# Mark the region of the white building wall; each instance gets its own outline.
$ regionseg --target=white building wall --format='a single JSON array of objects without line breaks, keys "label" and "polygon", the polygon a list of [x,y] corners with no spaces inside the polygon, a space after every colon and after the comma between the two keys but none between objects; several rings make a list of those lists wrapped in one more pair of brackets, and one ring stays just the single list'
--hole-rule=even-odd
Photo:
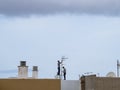
[{"label": "white building wall", "polygon": [[32,71],[32,78],[38,78],[38,71]]},{"label": "white building wall", "polygon": [[18,78],[28,78],[28,67],[26,66],[19,66],[18,69]]},{"label": "white building wall", "polygon": [[81,90],[81,87],[80,80],[61,80],[61,90]]}]

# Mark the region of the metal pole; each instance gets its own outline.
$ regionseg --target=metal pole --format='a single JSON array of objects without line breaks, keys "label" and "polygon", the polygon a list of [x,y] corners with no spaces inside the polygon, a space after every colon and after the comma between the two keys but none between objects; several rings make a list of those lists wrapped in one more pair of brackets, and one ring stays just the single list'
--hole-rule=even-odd
[{"label": "metal pole", "polygon": [[119,68],[120,64],[119,66],[119,60],[117,60],[117,77],[119,77]]}]

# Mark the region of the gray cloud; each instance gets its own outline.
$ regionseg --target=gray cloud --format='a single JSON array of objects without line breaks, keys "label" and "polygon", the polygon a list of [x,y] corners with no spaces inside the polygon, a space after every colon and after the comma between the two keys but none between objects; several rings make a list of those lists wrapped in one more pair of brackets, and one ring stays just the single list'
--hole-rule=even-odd
[{"label": "gray cloud", "polygon": [[0,13],[1,15],[12,16],[22,16],[38,14],[43,15],[63,13],[67,13],[84,14],[93,14],[110,15],[120,15],[120,0],[0,0]]}]

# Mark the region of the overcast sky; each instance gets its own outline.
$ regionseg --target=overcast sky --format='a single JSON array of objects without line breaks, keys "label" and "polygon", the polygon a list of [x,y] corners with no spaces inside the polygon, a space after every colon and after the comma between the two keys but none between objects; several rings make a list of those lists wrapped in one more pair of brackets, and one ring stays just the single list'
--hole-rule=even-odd
[{"label": "overcast sky", "polygon": [[108,72],[112,71],[116,73],[116,63],[117,59],[120,59],[120,1],[118,0],[62,0],[58,1],[54,0],[0,0],[0,62],[1,60],[0,67],[0,77],[12,77],[17,76],[17,69],[21,60],[27,61],[27,65],[29,66],[29,76],[31,76],[32,66],[36,65],[39,66],[39,78],[54,78],[57,72],[57,60],[60,60],[62,56],[69,58],[65,60],[64,64],[67,70],[67,79],[79,79],[78,75],[81,75],[87,72],[92,72],[101,76],[105,76]]}]

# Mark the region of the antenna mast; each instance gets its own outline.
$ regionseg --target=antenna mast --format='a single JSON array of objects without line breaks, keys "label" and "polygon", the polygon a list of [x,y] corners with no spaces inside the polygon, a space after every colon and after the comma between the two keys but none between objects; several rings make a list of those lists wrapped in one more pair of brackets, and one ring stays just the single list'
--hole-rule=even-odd
[{"label": "antenna mast", "polygon": [[120,65],[119,60],[117,60],[117,77],[119,77],[119,69]]},{"label": "antenna mast", "polygon": [[62,56],[61,59],[61,64],[60,71],[61,69],[60,78],[61,80],[63,75],[62,72],[62,67],[64,66],[63,61],[65,61],[65,59],[69,59],[64,56]]}]

